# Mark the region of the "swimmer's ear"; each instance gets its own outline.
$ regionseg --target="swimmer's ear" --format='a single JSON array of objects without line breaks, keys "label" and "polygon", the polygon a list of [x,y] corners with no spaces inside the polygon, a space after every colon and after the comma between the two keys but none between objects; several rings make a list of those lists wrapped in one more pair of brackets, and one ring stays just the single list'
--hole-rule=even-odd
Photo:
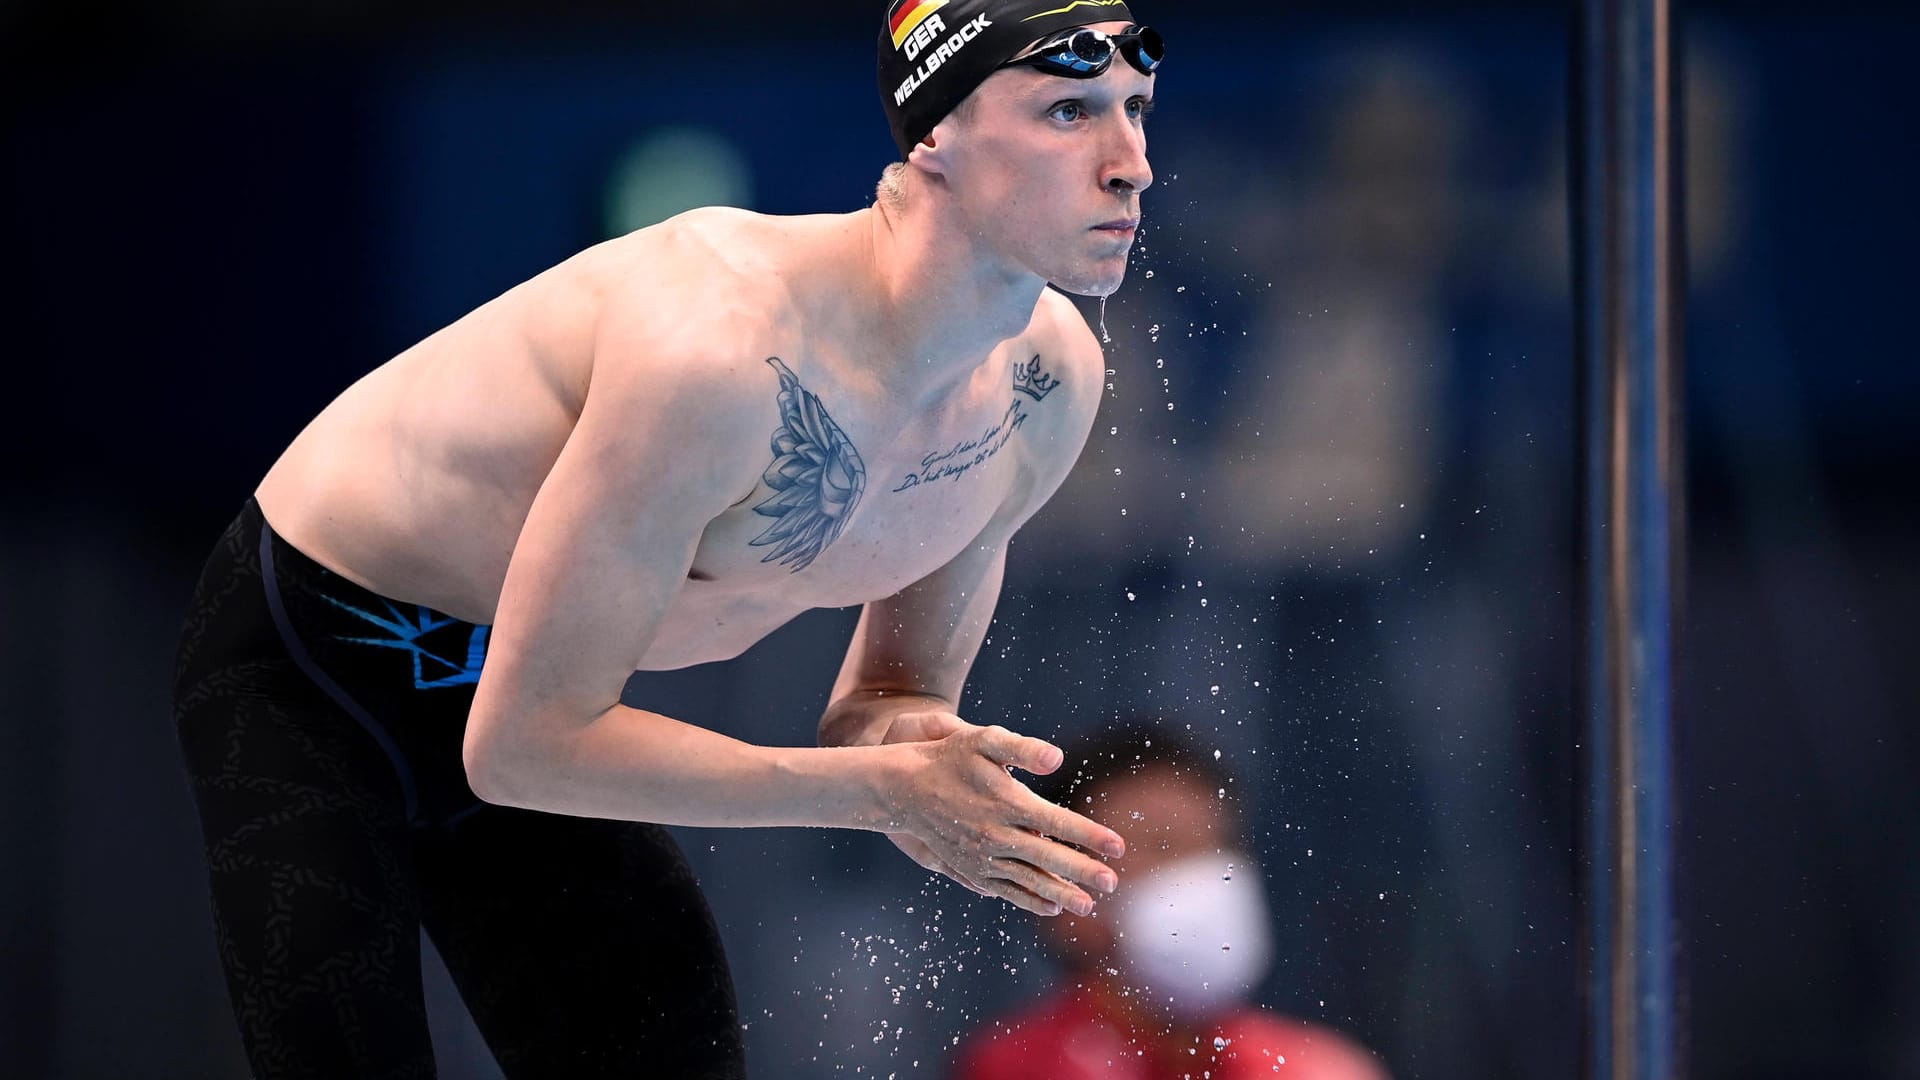
[{"label": "swimmer's ear", "polygon": [[931,174],[945,176],[948,171],[948,157],[946,147],[950,141],[945,138],[947,121],[943,119],[939,124],[911,149],[907,159],[909,164]]}]

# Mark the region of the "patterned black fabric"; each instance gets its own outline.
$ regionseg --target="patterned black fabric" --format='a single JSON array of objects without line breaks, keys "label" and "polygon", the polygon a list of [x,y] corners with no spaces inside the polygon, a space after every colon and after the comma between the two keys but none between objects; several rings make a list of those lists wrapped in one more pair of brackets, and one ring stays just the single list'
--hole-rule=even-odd
[{"label": "patterned black fabric", "polygon": [[476,803],[460,770],[459,737],[484,655],[484,629],[386,600],[333,575],[273,535],[250,499],[206,563],[182,636],[176,672],[174,719],[206,840],[218,948],[250,1063],[257,1078],[402,1078],[435,1076],[422,997],[418,935],[426,927],[506,1076],[735,1078],[745,1075],[736,1006],[718,932],[690,869],[666,831],[653,825],[564,817]]}]

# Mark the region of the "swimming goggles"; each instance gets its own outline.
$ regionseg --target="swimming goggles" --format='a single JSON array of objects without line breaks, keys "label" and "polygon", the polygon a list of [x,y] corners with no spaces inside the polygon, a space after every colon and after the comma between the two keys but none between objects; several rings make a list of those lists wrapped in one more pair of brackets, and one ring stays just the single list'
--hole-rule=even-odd
[{"label": "swimming goggles", "polygon": [[1003,63],[1000,67],[1031,66],[1049,74],[1076,79],[1090,79],[1105,74],[1117,50],[1136,70],[1149,76],[1155,73],[1165,56],[1162,36],[1152,28],[1135,24],[1116,35],[1085,27],[1075,29],[1035,47],[1031,52]]}]

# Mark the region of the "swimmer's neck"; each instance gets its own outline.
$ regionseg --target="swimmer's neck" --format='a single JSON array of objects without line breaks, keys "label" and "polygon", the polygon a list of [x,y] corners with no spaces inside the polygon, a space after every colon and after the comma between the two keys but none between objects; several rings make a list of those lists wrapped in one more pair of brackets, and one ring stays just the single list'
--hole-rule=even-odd
[{"label": "swimmer's neck", "polygon": [[865,257],[876,282],[882,315],[879,339],[888,344],[904,369],[898,373],[911,383],[924,383],[930,391],[969,372],[996,346],[1028,329],[1046,282],[1040,277],[985,250],[962,230],[943,225],[929,213],[900,212],[880,202],[859,213],[867,215]]}]

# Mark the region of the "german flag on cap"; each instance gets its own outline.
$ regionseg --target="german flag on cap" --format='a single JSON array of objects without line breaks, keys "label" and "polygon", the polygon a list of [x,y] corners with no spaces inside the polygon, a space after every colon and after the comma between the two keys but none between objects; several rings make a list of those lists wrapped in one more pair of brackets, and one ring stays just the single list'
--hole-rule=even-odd
[{"label": "german flag on cap", "polygon": [[948,0],[895,0],[889,15],[889,25],[895,50],[900,49],[910,33],[930,15],[947,4]]}]

